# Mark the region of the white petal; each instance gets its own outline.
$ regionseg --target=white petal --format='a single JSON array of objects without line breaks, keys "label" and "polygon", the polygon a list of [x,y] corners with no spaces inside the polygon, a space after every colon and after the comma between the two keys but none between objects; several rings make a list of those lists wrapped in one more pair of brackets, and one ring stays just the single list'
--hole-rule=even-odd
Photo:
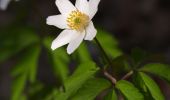
[{"label": "white petal", "polygon": [[2,10],[6,10],[8,5],[11,0],[0,0],[0,9]]},{"label": "white petal", "polygon": [[68,0],[56,0],[56,2],[55,2],[60,12],[65,15],[66,14],[68,14],[72,11],[76,10],[76,9],[72,3]]},{"label": "white petal", "polygon": [[52,42],[52,47],[51,45],[52,50],[54,50],[64,45],[69,43],[73,38],[75,33],[75,31],[71,30],[66,30],[62,31],[58,37]]},{"label": "white petal", "polygon": [[49,25],[53,25],[61,29],[63,29],[67,28],[67,23],[65,17],[61,15],[52,15],[54,16],[49,16],[46,21],[47,24]]},{"label": "white petal", "polygon": [[97,33],[97,31],[94,26],[92,20],[89,24],[89,25],[86,29],[86,34],[84,40],[93,40]]},{"label": "white petal", "polygon": [[89,0],[89,12],[90,10],[89,15],[91,19],[92,19],[98,10],[98,5],[100,1],[101,0]]},{"label": "white petal", "polygon": [[76,0],[76,4],[75,5],[78,10],[88,15],[89,15],[89,2],[86,0]]},{"label": "white petal", "polygon": [[83,40],[84,36],[85,36],[85,32],[81,33],[76,33],[78,34],[77,37],[74,38],[69,44],[67,48],[67,53],[70,54],[74,52],[79,46]]}]

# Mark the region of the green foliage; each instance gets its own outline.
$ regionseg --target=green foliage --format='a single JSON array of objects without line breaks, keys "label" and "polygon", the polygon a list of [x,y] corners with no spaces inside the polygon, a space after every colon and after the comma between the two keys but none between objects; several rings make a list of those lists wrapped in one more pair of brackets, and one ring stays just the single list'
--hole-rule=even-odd
[{"label": "green foliage", "polygon": [[111,85],[112,84],[108,81],[104,79],[98,78],[93,78],[91,79],[90,79],[86,82],[84,84],[77,92],[72,98],[71,96],[71,100],[94,100],[96,96],[104,90],[110,87]]},{"label": "green foliage", "polygon": [[139,73],[141,77],[141,78],[148,89],[154,99],[155,100],[165,100],[163,95],[157,84],[148,76],[145,74],[141,72]]},{"label": "green foliage", "polygon": [[[11,100],[25,100],[29,99],[44,100],[93,100],[99,95],[105,93],[104,100],[117,100],[121,95],[118,93],[121,92],[126,100],[165,100],[164,96],[156,83],[153,79],[144,73],[145,72],[153,74],[162,78],[170,82],[170,69],[169,65],[162,64],[158,63],[152,63],[144,65],[143,67],[139,69],[141,63],[146,57],[146,53],[137,48],[133,50],[130,57],[122,53],[122,52],[118,47],[118,43],[116,39],[112,35],[107,32],[103,30],[99,29],[97,37],[101,43],[104,49],[111,59],[112,63],[112,69],[106,69],[109,73],[119,79],[121,79],[123,72],[123,74],[129,71],[133,71],[133,77],[131,77],[133,81],[133,85],[130,81],[121,80],[116,83],[114,88],[109,80],[104,79],[103,73],[103,69],[101,69],[93,62],[87,46],[84,41],[71,57],[67,54],[65,48],[59,48],[53,52],[51,49],[51,44],[54,38],[49,37],[45,36],[42,40],[31,28],[25,27],[14,27],[9,30],[1,30],[0,39],[1,39],[0,56],[0,64],[16,54],[19,54],[18,60],[15,59],[17,62],[13,69],[11,73],[13,79],[12,83]],[[45,51],[48,56],[49,63],[53,68],[53,72],[57,78],[57,82],[62,83],[59,89],[58,84],[52,85],[45,85],[41,82],[37,82],[37,70],[41,48],[41,47],[45,47]],[[70,70],[69,64],[74,60],[77,65],[74,70]],[[99,71],[98,75],[95,74]],[[107,65],[106,63],[103,67]],[[74,72],[71,74],[72,71]]]},{"label": "green foliage", "polygon": [[25,74],[21,76],[20,76],[15,79],[15,81],[13,81],[12,91],[12,95],[11,100],[19,100],[20,97],[21,99],[23,91],[25,87],[26,81],[26,74]]},{"label": "green foliage", "polygon": [[13,80],[12,93],[12,98],[10,99],[15,100],[19,100],[20,96],[21,97],[28,78],[31,83],[35,82],[37,69],[38,60],[40,51],[40,47],[36,45],[35,46],[29,47],[29,49],[25,51],[25,52],[21,57],[19,60],[18,64],[15,66],[12,72],[12,76],[17,78]]},{"label": "green foliage", "polygon": [[0,34],[0,41],[1,39],[0,46],[0,63],[1,63],[9,58],[15,54],[19,52],[27,47],[32,44],[35,43],[39,42],[39,38],[32,29],[24,27],[20,27],[22,28],[12,28],[4,30],[5,31]]},{"label": "green foliage", "polygon": [[107,94],[104,98],[104,100],[118,100],[116,93],[114,89],[113,89],[109,91],[108,92]]},{"label": "green foliage", "polygon": [[133,76],[133,82],[134,84],[140,91],[144,96],[144,100],[153,100],[153,99],[147,87],[141,77],[139,73],[135,73]]},{"label": "green foliage", "polygon": [[125,97],[127,100],[144,100],[144,97],[143,96],[137,88],[131,83],[127,81],[123,80],[120,81],[116,83],[116,88],[121,91],[121,92]]},{"label": "green foliage", "polygon": [[99,70],[93,62],[88,62],[84,63],[79,66],[78,67],[72,75],[68,78],[67,79],[64,84],[65,88],[65,90],[61,91],[60,91],[57,93],[55,98],[57,99],[55,100],[65,100],[69,99],[69,97],[75,94],[82,86],[86,81],[93,77],[95,73]]},{"label": "green foliage", "polygon": [[150,63],[152,64],[148,64],[141,68],[141,72],[142,71],[146,72],[151,73],[160,77],[166,80],[170,83],[170,66],[165,64],[155,63]]},{"label": "green foliage", "polygon": [[116,39],[109,33],[103,30],[99,29],[98,28],[98,32],[97,37],[100,42],[102,46],[108,54],[109,55],[114,58],[120,56],[122,53],[120,49],[118,47],[118,43]]},{"label": "green foliage", "polygon": [[80,61],[81,62],[91,61],[92,60],[89,52],[87,47],[85,43],[82,43],[77,50],[78,54],[78,58]]},{"label": "green foliage", "polygon": [[20,58],[18,61],[19,61],[17,65],[16,63],[16,65],[12,72],[12,76],[20,76],[22,74],[26,74],[28,77],[30,81],[30,82],[34,82],[36,77],[37,68],[38,64],[38,60],[40,52],[40,47],[36,45],[35,46],[29,47],[29,49],[25,51],[25,52]]},{"label": "green foliage", "polygon": [[53,66],[54,72],[56,75],[56,77],[60,77],[59,78],[62,82],[63,83],[68,77],[69,71],[68,64],[70,60],[69,56],[64,49],[65,48],[58,48],[57,50],[53,51],[51,49],[51,44],[53,40],[52,38],[48,37],[44,39],[44,45],[47,50],[49,58],[50,64]]}]

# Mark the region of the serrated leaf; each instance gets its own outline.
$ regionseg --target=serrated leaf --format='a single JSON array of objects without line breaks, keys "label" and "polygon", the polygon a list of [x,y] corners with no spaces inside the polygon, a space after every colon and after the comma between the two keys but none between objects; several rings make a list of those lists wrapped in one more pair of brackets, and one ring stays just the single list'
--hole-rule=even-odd
[{"label": "serrated leaf", "polygon": [[135,85],[141,92],[144,96],[144,100],[153,100],[152,96],[149,91],[147,87],[139,74],[140,73],[134,73],[133,76],[133,82]]},{"label": "serrated leaf", "polygon": [[109,55],[110,55],[114,58],[119,56],[123,53],[122,52],[118,47],[118,41],[109,33],[100,29],[98,29],[98,32],[97,37],[100,42],[102,46],[108,54]]},{"label": "serrated leaf", "polygon": [[151,94],[154,99],[155,100],[165,100],[165,99],[161,91],[158,86],[154,81],[155,80],[153,80],[148,76],[145,74],[141,72],[139,73],[142,79],[147,87]]},{"label": "serrated leaf", "polygon": [[26,78],[26,74],[24,74],[18,77],[14,80],[13,79],[12,91],[12,95],[11,100],[19,100],[19,99],[21,96],[25,86],[27,76]]},{"label": "serrated leaf", "polygon": [[68,77],[69,71],[68,66],[69,60],[70,62],[69,56],[66,52],[64,48],[58,48],[57,50],[53,51],[51,49],[51,44],[53,40],[52,38],[48,37],[44,39],[44,44],[48,52],[49,57],[49,61],[52,61],[50,62],[52,65],[54,70],[54,74],[55,73],[57,77],[59,77],[62,82],[64,82]]},{"label": "serrated leaf", "polygon": [[85,100],[94,100],[96,96],[104,90],[110,87],[111,85],[112,84],[108,81],[104,79],[98,78],[93,78],[91,79],[90,79],[85,83],[84,84],[77,92],[71,99],[72,100],[81,100],[83,98]]},{"label": "serrated leaf", "polygon": [[127,81],[123,80],[120,81],[116,83],[116,88],[121,91],[121,92],[127,100],[144,100],[144,97],[143,96],[135,86],[131,83]]},{"label": "serrated leaf", "polygon": [[12,28],[9,30],[5,30],[4,34],[0,34],[1,35],[0,38],[1,41],[0,46],[0,63],[6,60],[17,53],[24,49],[28,46],[35,43],[39,42],[39,38],[34,31],[34,30],[31,29],[26,27],[20,27],[22,28],[17,27],[16,28]]},{"label": "serrated leaf", "polygon": [[78,67],[74,73],[65,81],[65,93],[64,91],[62,92],[58,92],[55,98],[57,99],[55,100],[65,100],[70,99],[69,97],[73,95],[77,92],[77,90],[81,88],[84,83],[89,79],[93,77],[94,74],[98,71],[98,67],[96,67],[95,63],[91,62],[87,62],[85,63],[84,63],[79,66]]},{"label": "serrated leaf", "polygon": [[153,64],[149,64],[145,65],[142,69],[141,67],[141,71],[142,71],[146,72],[151,73],[160,77],[164,79],[170,83],[170,65],[163,64],[157,63],[151,63]]},{"label": "serrated leaf", "polygon": [[105,95],[104,100],[118,100],[117,95],[114,89],[112,89],[112,90],[108,92],[106,96]]}]

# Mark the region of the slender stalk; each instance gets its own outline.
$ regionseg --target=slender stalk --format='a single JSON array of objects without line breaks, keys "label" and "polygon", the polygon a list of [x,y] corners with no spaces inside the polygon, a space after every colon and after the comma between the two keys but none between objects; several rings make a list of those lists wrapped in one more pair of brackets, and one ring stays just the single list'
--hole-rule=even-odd
[{"label": "slender stalk", "polygon": [[[110,59],[107,55],[100,43],[96,37],[94,38],[96,39],[94,39],[100,50],[103,55],[107,61],[110,66],[112,66],[112,63]],[[113,84],[115,85],[117,81],[116,79],[105,70],[105,66],[103,69],[103,72],[107,79],[108,78],[112,83]]]},{"label": "slender stalk", "polygon": [[117,81],[116,79],[105,70],[104,71],[103,70],[104,74],[112,83],[113,84],[115,85]]},{"label": "slender stalk", "polygon": [[128,72],[125,76],[123,76],[122,80],[125,80],[129,78],[133,73],[133,71]]},{"label": "slender stalk", "polygon": [[107,61],[110,66],[112,66],[112,63],[110,59],[107,55],[100,43],[96,37],[94,39],[100,50],[103,54],[103,55]]}]

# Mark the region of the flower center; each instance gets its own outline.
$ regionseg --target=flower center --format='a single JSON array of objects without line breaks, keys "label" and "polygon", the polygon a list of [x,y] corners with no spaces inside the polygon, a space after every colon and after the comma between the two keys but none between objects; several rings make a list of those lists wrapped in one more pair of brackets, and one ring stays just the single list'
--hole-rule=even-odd
[{"label": "flower center", "polygon": [[67,24],[71,29],[82,32],[87,25],[88,25],[89,21],[89,16],[88,16],[85,14],[77,10],[76,11],[72,11],[67,18]]}]

